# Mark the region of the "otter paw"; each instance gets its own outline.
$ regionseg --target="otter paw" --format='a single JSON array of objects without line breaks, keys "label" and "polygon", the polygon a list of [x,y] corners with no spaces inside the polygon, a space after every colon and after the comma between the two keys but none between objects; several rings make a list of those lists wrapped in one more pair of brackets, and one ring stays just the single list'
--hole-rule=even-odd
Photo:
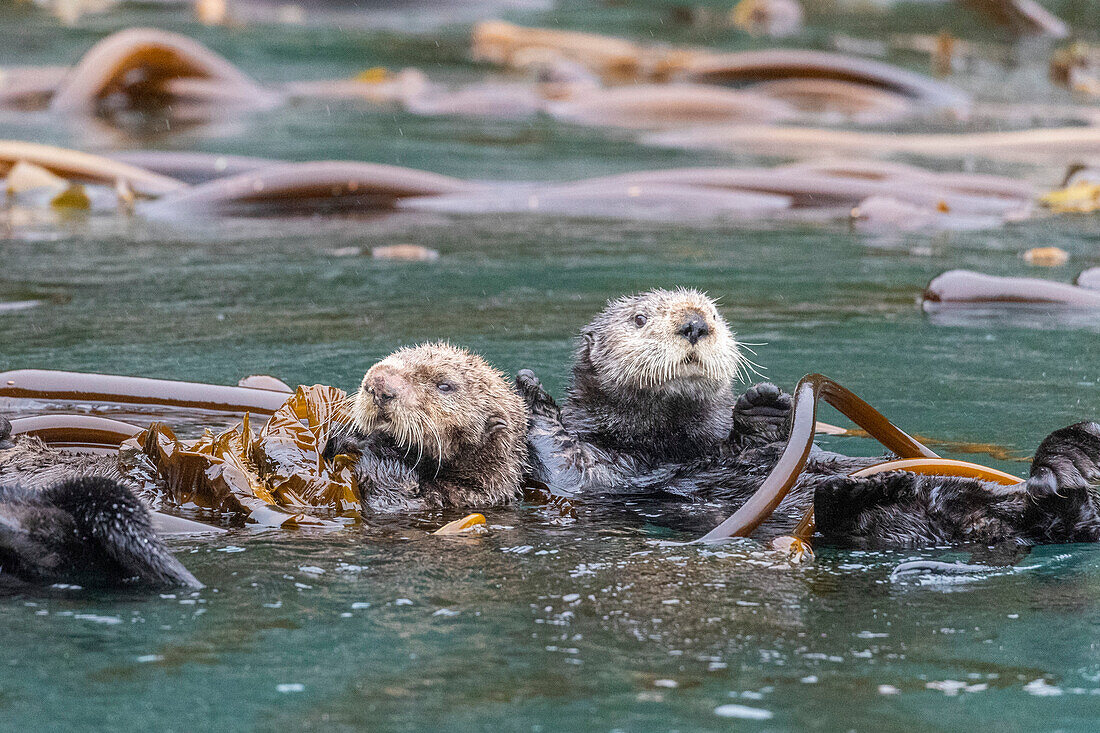
[{"label": "otter paw", "polygon": [[1081,489],[1100,482],[1100,422],[1081,422],[1053,432],[1040,445],[1033,462],[1030,482],[1033,493],[1061,493],[1061,489]]},{"label": "otter paw", "polygon": [[328,461],[332,461],[336,455],[345,454],[358,455],[364,452],[362,441],[358,436],[347,434],[337,434],[330,437],[327,441],[322,452],[322,458]]},{"label": "otter paw", "polygon": [[543,388],[539,379],[531,369],[523,369],[517,373],[515,381],[517,388],[529,411],[533,414],[545,414],[549,412],[556,412],[556,405],[553,399]]},{"label": "otter paw", "polygon": [[739,396],[735,406],[735,412],[743,416],[752,417],[785,419],[790,411],[792,403],[791,396],[783,391],[774,384],[765,382],[755,385]]}]

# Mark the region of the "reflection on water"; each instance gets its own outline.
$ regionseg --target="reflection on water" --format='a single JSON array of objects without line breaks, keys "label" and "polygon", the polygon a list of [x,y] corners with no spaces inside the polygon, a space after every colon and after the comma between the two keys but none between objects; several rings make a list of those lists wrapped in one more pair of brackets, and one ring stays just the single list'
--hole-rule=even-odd
[{"label": "reflection on water", "polygon": [[[1092,648],[1100,611],[1100,555],[1094,546],[1043,547],[1004,569],[958,576],[891,579],[892,568],[909,559],[990,563],[959,552],[877,553],[822,549],[815,561],[793,566],[755,541],[705,548],[681,545],[721,518],[719,506],[629,504],[575,503],[571,512],[535,503],[485,513],[492,531],[481,537],[430,537],[451,515],[380,519],[330,532],[234,530],[222,537],[172,541],[182,560],[208,587],[194,594],[102,595],[69,588],[0,590],[0,716],[12,729],[55,728],[274,730],[302,729],[715,730],[739,727],[902,730],[953,730],[997,719],[1007,730],[1090,730],[1100,703],[1100,664]],[[1071,254],[1057,280],[1099,263],[1100,226],[1095,217],[1038,220],[990,232],[867,234],[834,224],[676,226],[504,215],[481,218],[412,213],[382,218],[152,222],[110,214],[7,219],[0,217],[0,368],[72,369],[224,383],[262,372],[296,383],[354,387],[368,365],[401,344],[443,337],[470,346],[507,372],[533,367],[555,395],[565,388],[572,336],[611,296],[658,286],[694,285],[716,296],[739,337],[754,344],[768,377],[790,388],[805,372],[823,372],[849,386],[908,431],[943,441],[945,455],[966,459],[964,442],[990,444],[990,464],[1012,473],[1053,428],[1100,414],[1100,350],[1095,319],[1040,310],[988,317],[970,310],[922,314],[918,297],[931,277],[954,267],[1006,275],[1034,274],[1018,255],[1034,246],[1058,246]],[[405,165],[478,180],[564,179],[674,166],[752,163],[733,156],[645,148],[613,134],[552,124],[426,119],[345,105],[303,105],[185,131],[147,130],[139,141],[108,131],[73,130],[48,117],[0,118],[0,135],[101,150],[149,147],[305,160],[346,158]],[[480,72],[465,62],[463,29],[420,36],[320,29],[200,30],[181,16],[163,25],[195,34],[259,79],[337,78],[376,64],[428,66],[433,75],[469,80]],[[664,25],[660,4],[608,4],[593,11],[566,4],[557,22],[623,34],[680,42],[729,44],[709,31]],[[70,63],[111,25],[62,30],[4,7],[0,17],[27,20],[1,63]],[[440,251],[436,263],[401,263],[339,254],[409,243]],[[884,15],[834,20],[849,32],[882,32]],[[914,32],[937,32],[944,18],[938,11],[904,16]],[[165,416],[187,436],[225,416]],[[858,437],[832,437],[829,448],[874,454],[878,447]],[[1017,98],[1030,66],[990,93]],[[997,169],[1050,186],[1060,173]],[[4,415],[58,407],[0,402]],[[117,22],[150,21],[149,11],[129,10]],[[959,9],[943,9],[963,29],[970,23]]]},{"label": "reflection on water", "polygon": [[1093,308],[1078,308],[1054,305],[1008,305],[1001,303],[997,307],[985,305],[933,308],[928,309],[928,320],[935,325],[949,327],[981,327],[998,326],[1037,329],[1056,329],[1100,333],[1100,310]]}]

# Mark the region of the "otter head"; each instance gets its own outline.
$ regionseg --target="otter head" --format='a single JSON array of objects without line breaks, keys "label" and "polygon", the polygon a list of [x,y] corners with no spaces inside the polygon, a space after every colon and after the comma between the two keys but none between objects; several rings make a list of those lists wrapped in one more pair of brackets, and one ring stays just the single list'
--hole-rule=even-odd
[{"label": "otter head", "polygon": [[445,343],[433,343],[400,349],[374,365],[366,372],[358,392],[350,404],[355,426],[364,433],[380,433],[390,437],[397,447],[440,467],[454,460],[475,465],[477,456],[499,452],[501,461],[519,464],[523,459],[526,414],[521,400],[501,374],[477,355]]},{"label": "otter head", "polygon": [[575,378],[582,376],[595,381],[602,393],[623,396],[634,394],[669,395],[705,398],[730,388],[745,363],[739,345],[725,320],[720,316],[712,299],[695,289],[657,290],[613,300],[583,331],[576,356]]}]

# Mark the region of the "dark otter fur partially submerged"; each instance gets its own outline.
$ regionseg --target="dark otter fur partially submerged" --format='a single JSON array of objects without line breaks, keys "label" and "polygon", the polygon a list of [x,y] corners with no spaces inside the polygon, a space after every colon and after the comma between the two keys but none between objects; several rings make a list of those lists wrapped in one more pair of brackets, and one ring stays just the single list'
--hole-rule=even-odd
[{"label": "dark otter fur partially submerged", "polygon": [[87,586],[135,585],[160,588],[179,587],[199,588],[203,586],[170,552],[153,530],[149,511],[122,479],[116,463],[104,456],[56,451],[32,436],[11,436],[11,424],[0,416],[0,572],[33,583],[65,583]]},{"label": "dark otter fur partially submerged", "polygon": [[827,540],[848,546],[871,547],[908,547],[963,544],[992,545],[1008,542],[1024,545],[1100,541],[1100,516],[1095,485],[1100,483],[1100,423],[1082,422],[1053,432],[1038,447],[1028,480],[1011,487],[978,480],[893,472],[858,478],[841,475],[803,482],[812,489],[817,528]]},{"label": "dark otter fur partially submerged", "polygon": [[180,586],[198,588],[203,587],[154,534],[147,508],[122,484],[100,477],[70,478],[42,490],[13,486],[0,486],[0,572],[9,573],[25,581],[44,584],[67,583],[85,586],[137,585],[164,588]]},{"label": "dark otter fur partially submerged", "polygon": [[353,433],[332,438],[325,449],[326,456],[349,452],[358,453],[357,476],[363,511],[389,511],[438,507],[485,507],[507,503],[519,497],[527,456],[525,433],[527,418],[522,401],[501,374],[476,355],[441,342],[401,349],[370,368],[351,404]]},{"label": "dark otter fur partially submerged", "polygon": [[11,436],[11,424],[0,416],[0,484],[14,484],[29,489],[44,489],[67,479],[82,477],[101,477],[121,484],[133,492],[138,488],[120,469],[116,457],[110,454],[84,453],[61,450],[48,445],[32,435]]}]

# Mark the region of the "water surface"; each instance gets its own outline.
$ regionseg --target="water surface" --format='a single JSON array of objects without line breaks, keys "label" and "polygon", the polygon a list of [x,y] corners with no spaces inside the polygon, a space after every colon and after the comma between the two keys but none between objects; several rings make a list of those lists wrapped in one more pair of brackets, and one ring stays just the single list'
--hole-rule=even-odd
[{"label": "water surface", "polygon": [[[1100,707],[1100,659],[1093,644],[1100,619],[1100,555],[1094,546],[1043,547],[1006,569],[947,579],[889,579],[892,567],[913,557],[971,560],[965,552],[871,553],[825,550],[811,563],[793,567],[752,541],[711,550],[676,546],[723,509],[576,506],[573,513],[528,504],[486,512],[492,530],[481,538],[429,537],[451,515],[378,519],[339,532],[235,530],[217,539],[173,540],[173,547],[208,588],[194,594],[111,595],[71,589],[0,591],[0,728],[137,730],[631,730],[950,730],[992,723],[1005,730],[1091,730]],[[1095,217],[1040,220],[986,233],[864,235],[841,224],[684,226],[516,217],[397,216],[376,218],[153,222],[111,215],[66,218],[9,210],[0,233],[0,295],[24,306],[0,310],[0,368],[54,368],[228,383],[253,373],[351,388],[370,364],[400,345],[441,338],[472,347],[508,373],[533,367],[556,395],[564,390],[572,336],[608,297],[658,286],[695,286],[721,298],[722,311],[774,381],[789,388],[806,372],[824,372],[857,391],[910,432],[946,441],[989,443],[1023,459],[1051,429],[1100,414],[1100,326],[1095,319],[1039,309],[1006,314],[922,314],[916,300],[929,279],[950,267],[1035,276],[1018,255],[1030,247],[1056,245],[1070,252],[1070,264],[1038,274],[1065,281],[1100,260],[1100,223]],[[307,159],[346,158],[406,165],[474,179],[562,179],[637,169],[741,162],[721,155],[648,149],[621,135],[552,124],[427,119],[351,105],[303,105],[191,130],[146,130],[137,138],[26,115],[0,118],[0,135],[105,151],[143,147]],[[174,15],[130,10],[63,30],[24,10],[3,9],[0,24],[21,24],[16,43],[0,49],[1,63],[70,63],[95,39],[130,22],[156,22],[197,35],[263,81],[341,76],[375,64],[424,66],[429,74],[472,79],[484,72],[463,60],[464,28],[445,26],[412,35],[364,27],[203,30]],[[637,12],[565,10],[517,19],[609,31],[626,26],[637,37],[746,47],[750,41],[661,31],[660,11],[644,3]],[[401,242],[439,249],[435,264],[383,262],[339,252]],[[1027,463],[962,452],[949,444],[942,452],[1024,474]],[[876,452],[869,442],[847,437],[829,443],[846,451]],[[1058,170],[1020,171],[1049,184]],[[22,414],[28,406],[5,403],[4,414]]]}]

